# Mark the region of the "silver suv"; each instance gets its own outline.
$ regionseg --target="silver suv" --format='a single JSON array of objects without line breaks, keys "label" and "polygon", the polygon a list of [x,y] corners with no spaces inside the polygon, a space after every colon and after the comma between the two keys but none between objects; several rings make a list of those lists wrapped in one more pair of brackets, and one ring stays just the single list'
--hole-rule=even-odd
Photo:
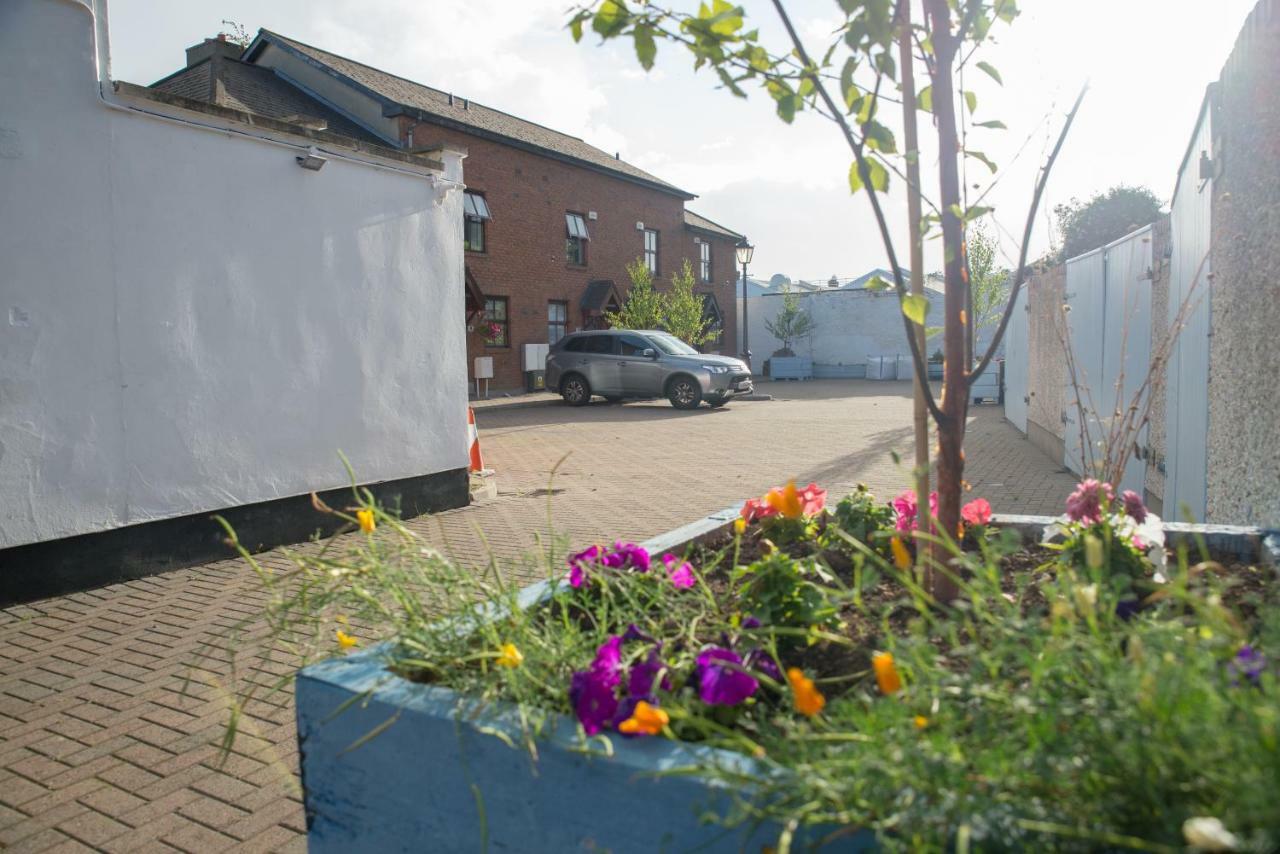
[{"label": "silver suv", "polygon": [[594,394],[613,402],[629,398],[667,397],[677,409],[694,409],[704,400],[712,407],[722,406],[734,396],[753,392],[752,378],[746,364],[737,358],[703,354],[666,332],[646,330],[614,330],[574,332],[560,339],[550,350],[546,359],[546,388],[559,392],[569,405],[586,405]]}]

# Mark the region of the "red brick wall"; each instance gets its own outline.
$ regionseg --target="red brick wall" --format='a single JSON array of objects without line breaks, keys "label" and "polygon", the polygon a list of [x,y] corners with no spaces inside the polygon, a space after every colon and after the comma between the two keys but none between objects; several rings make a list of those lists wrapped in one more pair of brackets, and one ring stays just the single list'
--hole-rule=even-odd
[{"label": "red brick wall", "polygon": [[[464,174],[468,189],[484,194],[493,218],[486,224],[485,252],[468,252],[466,262],[484,295],[508,298],[509,347],[486,346],[478,319],[468,339],[468,372],[472,377],[475,356],[494,356],[493,391],[522,389],[524,382],[520,360],[520,344],[547,342],[547,301],[556,300],[568,302],[568,332],[582,327],[584,321],[580,301],[589,280],[612,279],[624,297],[629,284],[624,266],[643,254],[643,235],[636,222],[659,231],[659,288],[666,286],[686,256],[698,274],[698,255],[693,233],[684,226],[682,199],[595,171],[454,130],[419,124],[414,131],[414,145],[448,143],[467,147]],[[712,284],[697,283],[696,290],[714,292],[725,320],[724,345],[710,344],[706,349],[730,352],[736,339],[734,300],[733,242],[726,239],[712,239]],[[585,267],[565,262],[565,212],[581,213],[585,217],[594,210],[598,219],[586,221],[590,237]],[[402,117],[402,139],[406,139],[413,120]]]}]

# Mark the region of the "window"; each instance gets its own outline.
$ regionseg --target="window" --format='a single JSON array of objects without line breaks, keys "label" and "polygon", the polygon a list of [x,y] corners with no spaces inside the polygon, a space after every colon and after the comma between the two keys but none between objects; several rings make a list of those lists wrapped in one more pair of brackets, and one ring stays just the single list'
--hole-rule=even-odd
[{"label": "window", "polygon": [[510,347],[509,336],[508,301],[507,297],[486,297],[482,329],[485,339],[486,346],[495,347]]},{"label": "window", "polygon": [[645,228],[644,233],[644,261],[649,272],[655,275],[658,275],[658,231]]},{"label": "window", "polygon": [[566,334],[566,328],[568,317],[568,303],[563,301],[548,301],[548,344],[554,344]]},{"label": "window", "polygon": [[588,339],[585,337],[578,337],[569,340],[567,344],[564,346],[564,350],[570,352],[584,352],[586,343]]},{"label": "window", "polygon": [[699,295],[703,305],[702,317],[706,325],[706,331],[714,335],[707,343],[721,343],[723,332],[723,315],[719,307],[718,302],[713,294],[704,293]]},{"label": "window", "polygon": [[607,335],[594,335],[587,338],[584,348],[585,352],[596,354],[613,354],[613,336]]},{"label": "window", "polygon": [[586,265],[586,245],[590,238],[587,229],[583,216],[575,213],[565,213],[567,231],[565,257],[568,264],[582,266]]},{"label": "window", "polygon": [[653,349],[651,344],[636,336],[624,335],[619,337],[619,355],[624,356],[637,356],[647,349]]},{"label": "window", "polygon": [[469,192],[464,192],[464,246],[467,251],[485,252],[485,224],[491,217],[485,198],[477,193]]},{"label": "window", "polygon": [[671,355],[698,355],[698,351],[682,341],[667,333],[651,335],[650,338],[656,348],[664,353]]},{"label": "window", "polygon": [[711,281],[712,270],[711,263],[711,244],[703,239],[698,245],[699,252],[700,280],[705,283]]}]

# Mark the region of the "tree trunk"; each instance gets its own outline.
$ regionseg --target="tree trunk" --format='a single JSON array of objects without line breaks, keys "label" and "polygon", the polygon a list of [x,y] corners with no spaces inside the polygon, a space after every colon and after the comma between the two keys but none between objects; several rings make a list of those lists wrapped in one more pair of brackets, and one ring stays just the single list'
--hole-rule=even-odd
[{"label": "tree trunk", "polygon": [[[945,294],[944,299],[944,372],[941,408],[943,417],[938,424],[939,449],[937,471],[938,508],[937,521],[939,530],[954,538],[960,525],[960,508],[964,466],[963,444],[968,395],[966,353],[967,349],[966,312],[968,284],[965,278],[963,255],[963,224],[955,212],[961,204],[958,161],[962,154],[958,140],[953,73],[953,64],[959,40],[951,33],[951,15],[947,0],[927,0],[926,10],[935,57],[932,76],[933,108],[939,141],[939,185],[944,255]],[[934,565],[928,587],[933,597],[944,602],[954,599],[958,592],[955,582]],[[946,549],[935,549],[935,556],[940,562],[947,559]]]}]

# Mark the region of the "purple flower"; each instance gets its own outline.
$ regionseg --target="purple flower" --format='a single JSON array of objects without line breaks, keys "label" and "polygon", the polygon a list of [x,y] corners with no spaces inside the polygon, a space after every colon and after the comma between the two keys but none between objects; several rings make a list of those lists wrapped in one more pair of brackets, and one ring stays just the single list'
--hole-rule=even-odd
[{"label": "purple flower", "polygon": [[1259,684],[1262,674],[1266,667],[1266,658],[1261,652],[1248,644],[1243,644],[1229,664],[1228,669],[1233,678],[1233,684],[1239,684],[1239,677],[1243,677],[1255,685]]},{"label": "purple flower", "polygon": [[784,683],[784,679],[780,668],[773,656],[763,649],[757,648],[748,653],[745,664],[748,669],[756,671],[778,683]]},{"label": "purple flower", "polygon": [[[654,684],[659,673],[665,671],[666,663],[662,661],[659,655],[661,644],[654,646],[645,658],[635,663],[630,669],[628,679],[628,693],[632,698],[647,699],[654,694]],[[671,690],[671,683],[668,675],[664,673],[661,682],[662,690]]]},{"label": "purple flower", "polygon": [[651,643],[655,642],[653,638],[642,631],[634,623],[629,625],[621,637],[622,642],[629,642],[638,640],[642,640]]},{"label": "purple flower", "polygon": [[1071,520],[1089,525],[1101,521],[1104,510],[1115,500],[1112,485],[1090,478],[1079,483],[1076,489],[1066,500],[1066,513]]},{"label": "purple flower", "polygon": [[711,647],[702,652],[697,659],[700,696],[703,702],[709,705],[735,706],[753,695],[759,682],[742,668],[742,658],[728,648]]},{"label": "purple flower", "polygon": [[1124,508],[1124,512],[1136,522],[1140,524],[1146,520],[1148,511],[1143,502],[1142,498],[1135,492],[1131,490],[1125,490],[1121,496]]},{"label": "purple flower", "polygon": [[677,589],[687,589],[696,585],[696,577],[689,562],[680,562],[678,558],[670,554],[665,554],[662,559],[663,563],[667,570],[671,582]]},{"label": "purple flower", "polygon": [[1118,600],[1115,610],[1115,614],[1121,619],[1127,621],[1131,619],[1141,611],[1141,602],[1136,599]]},{"label": "purple flower", "polygon": [[570,587],[579,588],[587,581],[587,567],[596,563],[601,552],[601,546],[593,545],[581,551],[568,556],[567,563],[570,568],[569,579]]},{"label": "purple flower", "polygon": [[749,615],[742,621],[741,625],[743,629],[754,629],[762,627],[762,622],[757,618],[755,616]]},{"label": "purple flower", "polygon": [[589,735],[594,735],[612,721],[617,712],[618,702],[615,690],[621,679],[621,636],[612,636],[598,648],[595,658],[587,671],[580,671],[572,673],[569,695],[577,717]]},{"label": "purple flower", "polygon": [[651,561],[648,552],[641,546],[635,544],[617,541],[611,551],[603,556],[601,563],[605,566],[616,569],[631,569],[641,572],[649,572]]}]

